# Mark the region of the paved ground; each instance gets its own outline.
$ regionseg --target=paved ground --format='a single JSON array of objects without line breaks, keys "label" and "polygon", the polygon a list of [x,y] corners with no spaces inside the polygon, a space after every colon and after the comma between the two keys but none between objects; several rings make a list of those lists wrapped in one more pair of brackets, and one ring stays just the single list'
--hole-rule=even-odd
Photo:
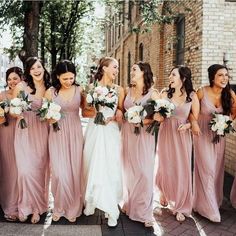
[{"label": "paved ground", "polygon": [[225,199],[222,209],[221,207],[222,223],[213,223],[202,217],[197,214],[193,214],[193,216],[182,223],[177,222],[175,218],[167,208],[162,209],[162,216],[156,216],[156,223],[153,228],[146,228],[140,223],[131,221],[128,217],[123,214],[120,215],[118,226],[114,228],[109,228],[102,212],[96,211],[95,215],[88,217],[83,215],[77,219],[76,223],[70,223],[63,218],[58,222],[51,222],[51,213],[46,214],[41,217],[41,221],[37,225],[33,225],[28,221],[25,223],[16,222],[16,223],[7,222],[4,220],[3,213],[0,214],[0,236],[4,235],[8,236],[12,235],[25,236],[75,236],[147,236],[160,235],[169,236],[173,235],[190,236],[231,236],[236,235],[236,210],[232,208],[228,201]]}]

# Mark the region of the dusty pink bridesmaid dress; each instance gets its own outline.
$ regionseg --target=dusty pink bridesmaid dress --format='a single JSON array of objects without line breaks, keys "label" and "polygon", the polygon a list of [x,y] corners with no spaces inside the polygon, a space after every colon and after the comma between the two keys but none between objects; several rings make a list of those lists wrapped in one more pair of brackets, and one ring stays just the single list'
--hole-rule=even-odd
[{"label": "dusty pink bridesmaid dress", "polygon": [[[17,207],[18,197],[17,174],[17,169],[15,156],[14,143],[16,120],[9,115],[7,115],[8,127],[3,124],[0,125],[0,174],[1,172],[0,179],[0,203],[5,215],[11,217],[18,217],[18,211]],[[5,100],[7,99],[7,95],[5,91],[1,93],[1,97]]]},{"label": "dusty pink bridesmaid dress", "polygon": [[[155,148],[155,141],[154,136],[146,132],[146,125],[141,129],[139,135],[134,134],[134,125],[129,123],[126,120],[122,126],[123,158],[124,194],[124,204],[123,208],[126,212],[130,219],[137,221],[144,222],[153,222],[153,184]],[[135,105],[132,100],[130,96],[130,92],[128,92],[124,102],[125,110]],[[150,91],[135,103],[139,104],[144,105],[151,96],[152,90],[148,90]]]},{"label": "dusty pink bridesmaid dress", "polygon": [[173,214],[180,213],[184,214],[186,216],[190,216],[192,209],[192,189],[191,166],[192,143],[191,134],[189,130],[181,132],[177,130],[180,125],[186,123],[190,112],[192,103],[188,102],[176,106],[173,116],[167,118],[161,123],[158,135],[157,150],[158,166],[156,178],[156,184],[158,188],[162,193],[166,200],[168,201],[170,208],[173,212]]},{"label": "dusty pink bridesmaid dress", "polygon": [[230,197],[231,203],[234,208],[236,208],[236,178],[235,176],[231,191]]},{"label": "dusty pink bridesmaid dress", "polygon": [[54,200],[54,206],[53,213],[59,217],[63,216],[70,220],[81,215],[83,206],[82,189],[82,161],[83,139],[82,129],[79,114],[79,110],[81,99],[81,95],[79,87],[75,86],[75,95],[71,101],[64,101],[60,95],[55,96],[54,89],[52,89],[53,101],[61,106],[61,110],[64,117],[59,122],[60,130],[56,132],[50,126],[49,141],[50,164],[52,172],[51,185]]},{"label": "dusty pink bridesmaid dress", "polygon": [[[36,114],[35,110],[41,107],[42,103],[42,99],[38,99],[33,95],[29,94],[29,100],[32,101],[31,106],[33,111],[28,111],[24,112],[24,117],[27,123],[28,127],[24,129],[21,129],[18,124],[19,122],[18,120],[16,124],[15,139],[15,152],[18,171],[18,182],[19,194],[18,205],[19,217],[25,217],[29,215],[34,213],[41,214],[47,211],[48,207],[48,196],[49,174],[49,166],[48,143],[48,137],[49,127],[47,122],[42,122]],[[26,87],[26,84],[23,85]]]},{"label": "dusty pink bridesmaid dress", "polygon": [[201,101],[201,108],[199,120],[199,124],[202,134],[198,137],[194,135],[194,158],[195,162],[194,175],[194,186],[193,190],[194,196],[194,200],[193,209],[200,214],[205,217],[214,222],[220,222],[221,220],[219,209],[223,199],[223,189],[224,167],[224,158],[225,142],[225,138],[221,138],[219,143],[215,144],[212,143],[213,136],[213,132],[209,129],[209,123],[212,117],[211,114],[214,112],[223,112],[222,107],[216,108],[209,99],[207,92],[205,88],[203,88],[204,96]]}]

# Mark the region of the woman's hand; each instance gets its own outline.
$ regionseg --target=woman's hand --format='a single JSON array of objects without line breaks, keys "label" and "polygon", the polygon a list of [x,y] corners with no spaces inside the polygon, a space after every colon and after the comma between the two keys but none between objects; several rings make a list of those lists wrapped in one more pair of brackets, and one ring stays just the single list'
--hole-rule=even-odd
[{"label": "woman's hand", "polygon": [[57,122],[57,121],[51,118],[52,119],[48,119],[49,124],[53,124]]},{"label": "woman's hand", "polygon": [[161,123],[162,122],[163,122],[165,118],[158,112],[154,114],[153,119]]},{"label": "woman's hand", "polygon": [[119,109],[117,109],[115,116],[115,120],[119,123],[121,123],[123,120],[123,112]]},{"label": "woman's hand", "polygon": [[187,130],[191,128],[191,124],[189,123],[185,124],[183,124],[179,125],[178,129],[177,130],[181,132],[185,132]]},{"label": "woman's hand", "polygon": [[201,133],[201,131],[197,121],[192,121],[191,123],[191,127],[193,128],[191,128],[193,135],[195,135],[199,136]]}]

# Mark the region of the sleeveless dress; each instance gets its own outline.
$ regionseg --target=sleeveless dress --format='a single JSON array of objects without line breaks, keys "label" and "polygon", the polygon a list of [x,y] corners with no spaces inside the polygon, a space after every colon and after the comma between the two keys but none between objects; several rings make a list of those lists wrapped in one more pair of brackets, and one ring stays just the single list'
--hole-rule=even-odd
[{"label": "sleeveless dress", "polygon": [[[107,217],[115,221],[119,218],[119,212],[118,205],[122,199],[122,186],[121,163],[121,136],[117,122],[111,121],[106,125],[98,125],[94,123],[94,119],[90,119],[86,130],[83,157],[84,178],[86,187],[85,192],[85,211],[83,212],[89,211],[87,215],[93,214],[95,207],[105,212]],[[102,112],[105,118],[112,117],[114,116],[117,108],[117,103],[113,109],[106,107],[105,106]]]},{"label": "sleeveless dress", "polygon": [[[19,120],[17,120],[15,134],[15,153],[18,171],[18,182],[19,196],[18,205],[19,217],[25,217],[31,214],[36,213],[41,214],[47,211],[48,207],[48,196],[49,174],[49,166],[48,143],[48,134],[49,128],[47,122],[42,122],[36,114],[36,110],[40,108],[42,104],[42,99],[36,98],[35,95],[28,94],[30,102],[32,101],[31,105],[32,111],[27,111],[23,114],[25,119],[28,127],[22,130],[19,126]],[[25,88],[27,84],[23,83]]]},{"label": "sleeveless dress", "polygon": [[55,96],[55,89],[51,88],[52,92],[53,102],[61,106],[61,110],[63,117],[58,121],[60,130],[56,132],[54,131],[52,126],[50,127],[49,138],[49,143],[50,165],[52,174],[51,177],[51,187],[54,200],[54,206],[53,213],[60,217],[63,216],[69,219],[75,218],[81,215],[83,205],[81,180],[82,178],[82,157],[83,139],[81,123],[79,115],[81,97],[80,88],[76,86],[75,89],[75,93],[71,101],[64,101],[59,94]]},{"label": "sleeveless dress", "polygon": [[[123,168],[123,173],[124,181],[123,180],[124,197],[123,198],[124,204],[123,208],[130,219],[137,221],[144,222],[151,222],[154,220],[153,215],[153,177],[154,173],[155,151],[155,137],[146,131],[147,126],[146,125],[140,129],[140,134],[136,135],[134,132],[134,125],[129,123],[128,121],[125,121],[122,126],[122,136],[123,150],[122,154]],[[135,105],[131,98],[129,90],[124,102],[124,107],[126,110]],[[147,100],[151,98],[152,90],[148,90],[150,91],[136,102],[137,104],[146,105]]]},{"label": "sleeveless dress", "polygon": [[236,208],[236,178],[235,176],[231,191],[230,196],[231,203],[234,208]]},{"label": "sleeveless dress", "polygon": [[[173,214],[180,213],[184,214],[186,216],[190,216],[192,209],[192,189],[191,166],[192,144],[192,140],[190,131],[188,130],[181,132],[176,129],[182,124],[186,124],[188,119],[189,114],[191,109],[192,102],[186,102],[175,107],[174,114],[170,118],[166,118],[161,124],[159,129],[157,146],[157,150],[158,166],[156,178],[156,185],[168,202],[171,210],[173,211]],[[189,95],[192,99],[193,92]]]},{"label": "sleeveless dress", "polygon": [[214,222],[220,222],[221,220],[219,209],[223,199],[224,165],[225,137],[221,137],[219,143],[215,144],[211,143],[214,136],[213,132],[209,129],[209,123],[212,118],[211,114],[214,112],[222,113],[223,111],[222,107],[216,108],[212,102],[210,101],[207,93],[206,88],[203,88],[203,97],[200,104],[201,109],[198,123],[200,127],[202,134],[198,137],[194,135],[194,155],[195,159],[194,178],[194,189],[193,187],[194,198],[193,209],[203,216]]},{"label": "sleeveless dress", "polygon": [[[16,119],[11,116],[7,114],[8,126],[6,126],[3,124],[0,125],[0,182],[0,204],[4,212],[8,216],[18,216],[18,211],[17,206],[18,200],[17,171],[16,160],[15,156],[14,143]],[[4,100],[7,100],[7,91],[3,91],[1,94]]]}]

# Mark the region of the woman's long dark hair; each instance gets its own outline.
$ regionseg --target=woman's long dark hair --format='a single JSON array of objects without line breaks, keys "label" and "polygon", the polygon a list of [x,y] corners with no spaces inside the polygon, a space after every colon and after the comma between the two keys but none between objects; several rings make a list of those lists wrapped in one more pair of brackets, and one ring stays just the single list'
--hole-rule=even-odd
[{"label": "woman's long dark hair", "polygon": [[[232,100],[231,91],[229,82],[228,82],[225,88],[222,89],[221,96],[221,102],[223,110],[223,114],[228,115],[230,115],[233,101]],[[227,67],[223,65],[219,64],[212,64],[208,69],[208,75],[210,86],[211,87],[215,86],[214,85],[214,82],[215,76],[218,70],[222,69],[226,69],[228,71]]]},{"label": "woman's long dark hair", "polygon": [[152,72],[150,64],[145,62],[139,61],[138,63],[134,63],[139,66],[140,70],[143,72],[144,82],[144,86],[142,95],[146,95],[154,83],[153,76],[153,72]]},{"label": "woman's long dark hair", "polygon": [[[183,95],[183,89],[185,90],[187,95],[186,98],[186,102],[191,102],[192,100],[192,98],[190,96],[191,92],[193,92],[194,91],[191,78],[191,72],[190,68],[189,68],[185,66],[177,66],[173,68],[172,69],[170,73],[175,69],[178,69],[179,75],[180,73],[180,78],[182,82],[182,86],[180,90]],[[171,88],[171,85],[169,85],[169,89],[167,91],[167,96],[168,98],[172,98],[173,96],[174,91],[175,93],[175,88]]]},{"label": "woman's long dark hair", "polygon": [[102,78],[104,74],[103,66],[104,68],[104,66],[108,67],[111,62],[116,60],[114,59],[116,58],[108,57],[104,57],[100,59],[96,74],[94,76],[95,81],[100,81]]},{"label": "woman's long dark hair", "polygon": [[23,77],[23,70],[19,67],[15,66],[17,67],[12,67],[7,70],[6,73],[6,86],[4,87],[8,87],[8,78],[11,73],[16,73],[21,79],[22,81]]},{"label": "woman's long dark hair", "polygon": [[[61,84],[59,79],[58,78],[60,75],[65,73],[70,72],[74,74],[76,78],[76,70],[75,66],[71,61],[67,60],[63,60],[59,62],[58,63],[55,68],[51,75],[52,79],[52,85],[55,89],[55,94],[57,95],[59,92],[61,88]],[[73,85],[77,85],[76,82],[76,80],[74,80]]]},{"label": "woman's long dark hair", "polygon": [[39,58],[35,57],[30,57],[26,60],[25,64],[25,68],[24,75],[26,84],[32,89],[32,90],[31,94],[35,94],[36,91],[35,84],[34,84],[32,76],[30,74],[31,67],[38,61],[41,63],[44,70],[44,74],[43,78],[45,87],[46,89],[50,88],[51,85],[50,80],[50,75],[49,73],[43,65]]}]

